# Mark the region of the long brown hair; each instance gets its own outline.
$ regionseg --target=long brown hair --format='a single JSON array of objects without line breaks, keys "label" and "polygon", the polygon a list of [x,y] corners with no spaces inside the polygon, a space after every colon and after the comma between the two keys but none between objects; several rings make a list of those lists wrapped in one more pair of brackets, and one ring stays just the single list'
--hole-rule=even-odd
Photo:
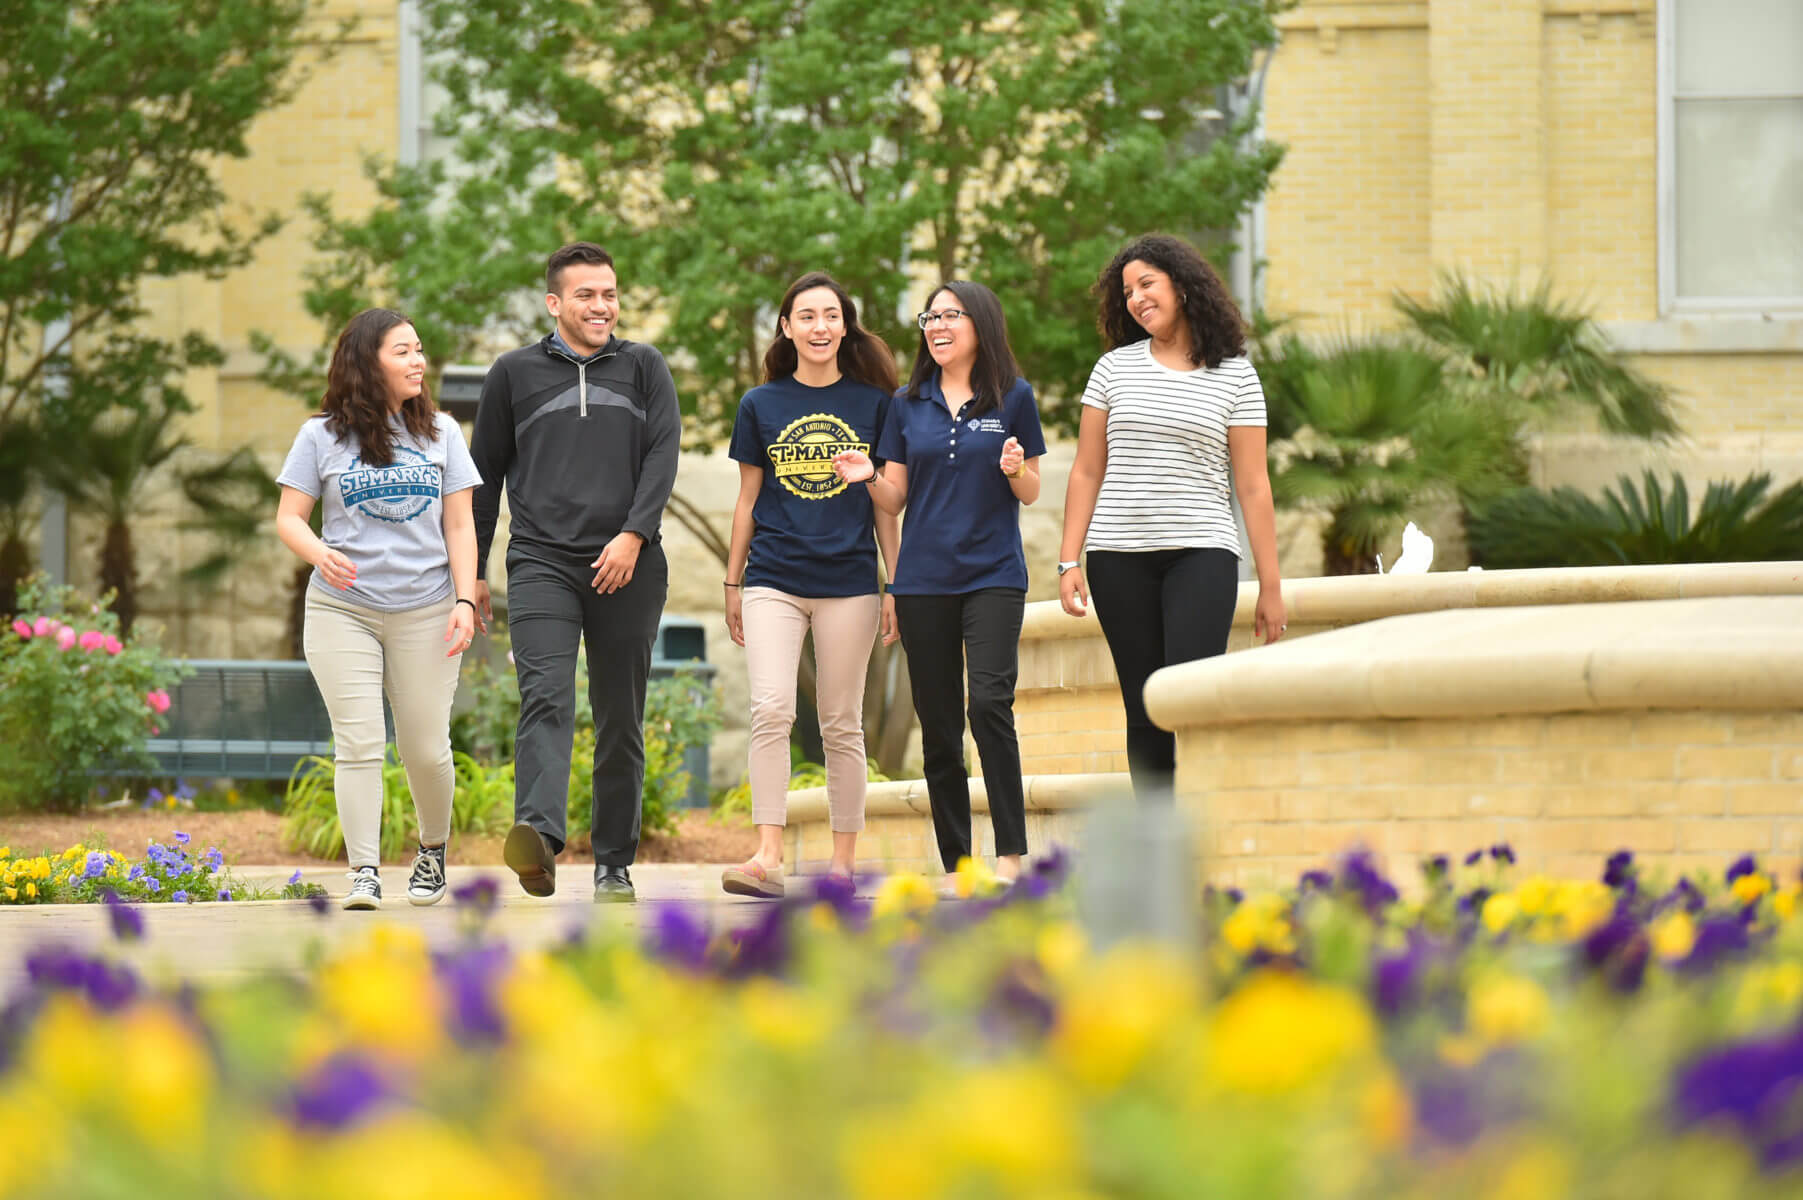
[{"label": "long brown hair", "polygon": [[[393,310],[377,308],[362,311],[349,322],[337,340],[327,374],[327,386],[320,413],[327,419],[327,431],[341,439],[347,432],[356,438],[363,464],[385,467],[394,461],[394,436],[389,421],[388,387],[379,362],[386,334],[401,324],[412,324],[409,317]],[[423,380],[419,394],[404,401],[400,411],[404,425],[410,434],[427,442],[436,440],[435,405]]]},{"label": "long brown hair", "polygon": [[859,325],[856,304],[842,286],[826,272],[816,271],[805,274],[789,286],[781,302],[773,340],[763,358],[766,383],[793,376],[798,366],[798,352],[794,342],[783,332],[783,322],[789,318],[798,294],[813,288],[826,287],[833,291],[840,305],[846,332],[837,353],[837,362],[842,375],[883,391],[885,395],[893,394],[897,387],[897,369],[893,353],[881,337]]},{"label": "long brown hair", "polygon": [[1124,296],[1123,272],[1127,264],[1138,259],[1168,274],[1175,288],[1190,332],[1192,365],[1218,368],[1223,359],[1246,354],[1244,322],[1234,300],[1222,280],[1199,251],[1185,241],[1168,235],[1146,234],[1129,242],[1102,271],[1094,288],[1099,304],[1097,327],[1110,350],[1151,337],[1128,311]]},{"label": "long brown hair", "polygon": [[[971,414],[978,415],[998,409],[1021,372],[1008,340],[1005,317],[999,298],[988,286],[966,280],[947,280],[928,293],[927,305],[942,291],[952,293],[971,322],[977,337],[977,352],[970,379],[973,391]],[[930,353],[926,329],[921,329],[912,373],[907,386],[909,396],[919,399],[925,384],[941,369]]]}]

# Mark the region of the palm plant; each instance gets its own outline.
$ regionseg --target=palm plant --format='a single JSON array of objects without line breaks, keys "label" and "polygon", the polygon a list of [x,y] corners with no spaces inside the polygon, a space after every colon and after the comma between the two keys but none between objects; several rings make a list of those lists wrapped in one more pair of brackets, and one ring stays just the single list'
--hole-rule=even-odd
[{"label": "palm plant", "polygon": [[81,409],[59,408],[53,414],[39,465],[47,482],[66,496],[72,506],[100,516],[105,527],[98,563],[100,592],[111,592],[123,635],[130,632],[138,609],[136,559],[131,524],[140,514],[142,497],[150,479],[190,442],[175,427],[183,407],[171,394],[158,390],[144,406],[112,406],[95,415]]},{"label": "palm plant", "polygon": [[1605,431],[1655,439],[1667,438],[1679,432],[1669,389],[1634,369],[1610,347],[1594,316],[1573,305],[1556,300],[1545,280],[1529,291],[1481,285],[1456,272],[1441,277],[1438,295],[1422,301],[1398,292],[1392,303],[1429,347],[1447,359],[1449,368],[1488,380],[1544,415],[1575,408],[1591,410]]},{"label": "palm plant", "polygon": [[1756,474],[1738,482],[1711,482],[1694,513],[1685,479],[1674,474],[1668,488],[1649,470],[1637,490],[1634,479],[1625,475],[1598,500],[1567,486],[1552,491],[1520,488],[1474,510],[1468,528],[1473,561],[1495,568],[1710,562],[1779,561],[1803,558],[1803,481],[1770,496],[1771,475]]},{"label": "palm plant", "polygon": [[1330,575],[1373,572],[1378,548],[1399,532],[1409,513],[1436,500],[1487,498],[1507,486],[1511,464],[1517,456],[1515,425],[1493,390],[1450,379],[1442,357],[1417,347],[1371,340],[1344,344],[1316,354],[1306,370],[1298,372],[1292,396],[1298,428],[1272,444],[1273,490],[1278,503],[1327,513],[1329,520],[1323,535],[1324,570]]}]

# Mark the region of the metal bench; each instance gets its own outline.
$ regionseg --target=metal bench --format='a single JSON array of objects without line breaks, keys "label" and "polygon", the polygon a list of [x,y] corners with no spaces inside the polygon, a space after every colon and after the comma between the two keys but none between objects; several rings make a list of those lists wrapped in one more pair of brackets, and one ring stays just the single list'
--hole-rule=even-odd
[{"label": "metal bench", "polygon": [[147,748],[157,763],[158,773],[174,776],[252,779],[287,779],[298,762],[312,755],[331,754],[331,721],[305,661],[188,660],[187,661],[193,673],[171,691],[172,708],[159,720],[160,732],[149,740]]},{"label": "metal bench", "polygon": [[[193,673],[171,691],[172,708],[159,720],[160,733],[149,739],[147,749],[157,764],[155,773],[175,777],[257,779],[288,779],[298,763],[310,756],[331,756],[331,721],[307,663],[299,660],[265,661],[196,659],[186,661]],[[711,681],[716,668],[705,660],[705,630],[698,621],[664,619],[653,650],[652,678],[662,678],[687,670],[704,682]],[[683,759],[692,781],[684,806],[705,807],[708,803],[709,746],[688,746]],[[393,723],[384,701],[385,718],[391,742]]]}]

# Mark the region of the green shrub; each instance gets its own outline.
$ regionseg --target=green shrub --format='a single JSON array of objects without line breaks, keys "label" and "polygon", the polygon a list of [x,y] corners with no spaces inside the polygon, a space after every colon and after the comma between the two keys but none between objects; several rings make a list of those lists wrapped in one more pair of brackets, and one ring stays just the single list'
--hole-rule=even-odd
[{"label": "green shrub", "polygon": [[84,600],[73,588],[51,586],[41,575],[28,582],[20,594],[20,612],[0,634],[0,747],[5,747],[5,767],[0,772],[0,813],[24,810],[77,811],[91,788],[91,774],[103,769],[154,769],[145,745],[169,704],[167,689],[178,683],[186,668],[164,655],[152,637],[141,631],[127,640],[120,638],[118,618],[106,606],[109,596],[96,603]]},{"label": "green shrub", "polygon": [[1597,501],[1569,486],[1549,491],[1521,488],[1473,512],[1468,530],[1472,561],[1490,568],[1506,568],[1716,562],[1781,561],[1803,558],[1803,483],[1795,483],[1768,499],[1772,477],[1760,473],[1739,482],[1711,482],[1694,515],[1685,481],[1675,474],[1667,488],[1648,470],[1638,491],[1632,478],[1625,475]]},{"label": "green shrub", "polygon": [[[337,814],[333,760],[315,755],[298,764],[288,786],[282,841],[289,849],[327,860],[344,856],[343,832]],[[456,790],[452,811],[452,834],[503,834],[513,821],[513,764],[487,768],[465,753],[453,751]],[[382,768],[383,802],[379,852],[384,860],[393,860],[419,839],[417,817],[404,768],[390,745]]]}]

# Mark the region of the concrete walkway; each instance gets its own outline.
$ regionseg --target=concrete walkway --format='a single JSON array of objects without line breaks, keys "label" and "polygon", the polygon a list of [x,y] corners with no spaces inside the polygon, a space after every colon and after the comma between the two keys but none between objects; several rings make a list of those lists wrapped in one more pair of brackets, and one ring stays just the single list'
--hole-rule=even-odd
[{"label": "concrete walkway", "polygon": [[[24,978],[24,957],[33,947],[53,943],[88,949],[103,949],[136,967],[151,983],[185,979],[218,981],[270,970],[298,970],[317,952],[358,938],[377,922],[420,928],[433,948],[455,944],[461,937],[464,917],[448,897],[435,906],[416,908],[405,901],[407,867],[383,867],[384,906],[377,912],[345,912],[337,904],[349,885],[343,868],[303,869],[302,880],[323,884],[333,898],[326,912],[318,913],[306,902],[284,901],[138,905],[147,930],[144,940],[131,946],[116,942],[111,933],[109,915],[103,905],[47,905],[0,908],[0,1001]],[[728,896],[719,887],[720,865],[646,864],[632,868],[638,903],[597,905],[592,902],[591,868],[582,863],[560,874],[558,894],[545,900],[526,896],[505,868],[454,866],[447,871],[451,890],[484,875],[495,880],[501,904],[488,921],[490,931],[518,950],[555,944],[589,928],[641,929],[662,903],[678,901],[701,905],[717,927],[732,928],[750,923],[763,909],[765,902]],[[232,875],[241,882],[280,886],[289,879],[293,867],[232,867]]]}]

